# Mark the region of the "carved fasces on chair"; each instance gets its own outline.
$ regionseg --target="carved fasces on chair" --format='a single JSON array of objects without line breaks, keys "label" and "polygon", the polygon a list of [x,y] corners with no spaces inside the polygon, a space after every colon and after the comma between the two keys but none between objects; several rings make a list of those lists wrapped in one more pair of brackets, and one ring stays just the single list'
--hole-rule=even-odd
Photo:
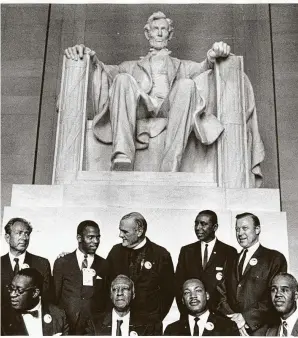
[{"label": "carved fasces on chair", "polygon": [[226,188],[249,188],[247,149],[246,110],[244,88],[243,58],[239,56],[231,56],[228,58],[216,62],[215,68],[217,99],[217,116],[224,127],[224,131],[218,141],[218,186]]},{"label": "carved fasces on chair", "polygon": [[65,183],[69,183],[75,180],[78,172],[83,168],[83,155],[85,139],[86,122],[86,114],[87,92],[90,54],[84,54],[82,59],[77,60],[67,59],[64,55],[61,85],[59,100],[59,113],[57,129],[55,155],[53,170],[53,184]]}]

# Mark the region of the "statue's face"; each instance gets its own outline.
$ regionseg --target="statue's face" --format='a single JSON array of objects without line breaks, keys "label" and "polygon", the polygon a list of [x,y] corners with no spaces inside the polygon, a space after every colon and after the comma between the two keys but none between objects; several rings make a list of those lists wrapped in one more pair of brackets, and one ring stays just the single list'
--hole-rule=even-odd
[{"label": "statue's face", "polygon": [[160,50],[166,47],[170,38],[169,25],[166,19],[157,19],[152,22],[150,26],[150,29],[148,33],[148,37],[150,45],[152,48]]}]

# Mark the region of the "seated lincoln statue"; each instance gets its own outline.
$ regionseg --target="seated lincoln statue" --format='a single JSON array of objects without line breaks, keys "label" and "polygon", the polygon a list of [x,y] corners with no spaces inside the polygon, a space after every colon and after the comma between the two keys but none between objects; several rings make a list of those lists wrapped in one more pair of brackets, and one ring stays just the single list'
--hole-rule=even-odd
[{"label": "seated lincoln statue", "polygon": [[206,106],[210,105],[204,96],[199,83],[201,74],[213,69],[216,59],[229,57],[230,51],[230,46],[223,42],[216,42],[208,52],[205,60],[199,63],[187,60],[180,60],[171,56],[167,46],[173,35],[173,27],[172,20],[168,18],[161,12],[156,12],[149,17],[144,29],[145,35],[150,45],[150,49],[147,55],[136,61],[126,61],[118,65],[106,65],[97,58],[95,52],[81,44],[66,49],[65,54],[67,58],[75,60],[82,58],[84,53],[89,53],[94,67],[92,82],[93,105],[96,113],[93,122],[93,133],[99,141],[106,144],[112,144],[111,170],[133,170],[136,149],[147,149],[151,138],[155,137],[166,131],[164,147],[159,171],[179,171],[182,159],[190,135],[193,131],[197,139],[204,145],[212,145],[219,137],[225,128],[214,114],[207,111]]}]

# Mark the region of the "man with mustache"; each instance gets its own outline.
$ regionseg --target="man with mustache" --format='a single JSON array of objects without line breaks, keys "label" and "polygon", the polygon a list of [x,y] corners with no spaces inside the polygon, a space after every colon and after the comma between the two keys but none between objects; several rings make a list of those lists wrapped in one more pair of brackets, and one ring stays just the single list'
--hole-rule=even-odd
[{"label": "man with mustache", "polygon": [[170,310],[174,297],[174,270],[171,255],[165,248],[152,242],[146,237],[147,223],[143,215],[137,212],[133,212],[122,217],[119,226],[120,233],[119,235],[122,240],[122,244],[116,244],[111,250],[108,255],[107,260],[110,270],[111,278],[115,278],[117,275],[122,274],[129,276],[135,284],[135,298],[131,306],[131,311],[143,320],[149,320],[152,322],[161,322]]},{"label": "man with mustache", "polygon": [[95,254],[100,242],[100,231],[97,223],[91,220],[87,220],[80,223],[77,228],[77,236],[78,248],[73,252],[57,259],[54,264],[53,274],[55,293],[55,303],[65,310],[70,326],[70,334],[75,335],[81,335],[84,333],[86,321],[94,312],[102,312],[105,310],[108,293],[107,289],[108,279],[108,267],[105,259]]},{"label": "man with mustache", "polygon": [[131,279],[124,275],[119,275],[111,282],[110,297],[113,306],[112,310],[106,312],[101,315],[94,316],[93,319],[88,321],[86,332],[90,335],[101,336],[101,335],[118,336],[130,336],[135,335],[146,336],[159,335],[161,324],[160,322],[150,322],[149,319],[141,321],[131,313],[130,306],[135,297],[134,283]]},{"label": "man with mustache", "polygon": [[176,301],[181,313],[185,309],[181,301],[181,291],[184,281],[190,278],[198,278],[203,282],[210,297],[209,302],[209,308],[216,309],[219,300],[216,288],[225,274],[228,266],[237,254],[236,249],[220,241],[216,238],[215,233],[218,228],[218,221],[216,213],[210,210],[202,210],[197,216],[195,220],[194,228],[198,241],[194,243],[185,246],[181,248],[175,275],[177,287],[176,294]]},{"label": "man with mustache", "polygon": [[221,294],[218,309],[222,314],[227,316],[237,324],[239,331],[241,335],[265,335],[268,326],[268,321],[274,314],[270,298],[269,289],[273,279],[279,272],[286,272],[287,268],[287,263],[284,255],[277,251],[263,247],[259,242],[259,236],[261,232],[260,220],[257,216],[251,213],[243,213],[236,216],[236,236],[238,242],[243,249],[236,259],[229,265],[227,273],[221,284],[217,287]]},{"label": "man with mustache", "polygon": [[5,232],[5,239],[9,246],[9,252],[3,256],[1,256],[1,280],[2,288],[1,286],[2,304],[4,305],[9,303],[9,295],[5,287],[6,285],[10,284],[14,276],[22,269],[31,267],[36,269],[43,275],[43,290],[42,292],[43,298],[49,300],[51,297],[50,293],[51,285],[51,270],[49,261],[42,257],[29,253],[27,249],[29,245],[32,228],[31,224],[26,220],[22,218],[13,218],[8,221],[4,228]]},{"label": "man with mustache", "polygon": [[43,277],[35,268],[26,268],[19,271],[14,277],[12,281],[7,287],[10,298],[10,306],[3,308],[2,306],[1,317],[1,335],[8,336],[27,336],[38,336],[68,335],[69,329],[65,313],[64,311],[56,306],[49,303],[42,298]]},{"label": "man with mustache", "polygon": [[297,308],[298,290],[298,285],[297,281],[293,275],[286,273],[280,273],[273,278],[271,285],[271,298],[273,305],[280,317],[279,321],[269,328],[266,334],[268,336],[298,336],[298,312]]},{"label": "man with mustache", "polygon": [[[149,144],[149,139],[158,136],[163,130],[167,129],[164,151],[159,171],[179,171],[183,154],[190,134],[193,129],[197,137],[203,144],[208,145],[214,143],[224,129],[214,115],[205,113],[205,103],[200,94],[194,79],[207,70],[212,69],[216,58],[227,57],[230,52],[230,47],[224,42],[216,42],[208,52],[205,60],[200,63],[171,57],[167,46],[173,35],[173,22],[161,12],[156,12],[149,17],[144,29],[145,36],[151,47],[149,53],[139,61],[126,61],[117,66],[105,65],[95,56],[95,52],[88,49],[93,60],[94,69],[93,78],[93,98],[96,115],[93,121],[93,130],[96,137],[105,144],[112,144],[111,170],[133,170],[136,149],[147,149]],[[65,50],[66,57],[76,60],[83,57],[83,54],[86,50],[84,45],[76,45]]]},{"label": "man with mustache", "polygon": [[167,336],[237,336],[237,327],[232,322],[225,318],[212,313],[208,308],[207,303],[209,299],[209,295],[205,288],[203,283],[198,279],[189,279],[183,284],[182,291],[182,301],[187,310],[179,320],[167,326],[164,335]]}]

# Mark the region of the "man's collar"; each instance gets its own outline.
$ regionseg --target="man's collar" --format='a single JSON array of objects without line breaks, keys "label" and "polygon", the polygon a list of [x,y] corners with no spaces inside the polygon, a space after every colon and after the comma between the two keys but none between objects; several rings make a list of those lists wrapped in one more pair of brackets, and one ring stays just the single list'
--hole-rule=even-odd
[{"label": "man's collar", "polygon": [[140,248],[144,247],[147,242],[146,236],[137,246],[132,248],[134,250],[140,249]]},{"label": "man's collar", "polygon": [[125,315],[121,317],[116,311],[113,307],[112,313],[112,317],[118,319],[123,320],[130,317],[130,311]]},{"label": "man's collar", "polygon": [[288,324],[289,326],[289,322],[293,322],[294,325],[298,318],[298,307],[296,307],[296,310],[286,319],[279,318],[281,319],[281,323],[282,322],[286,321]]},{"label": "man's collar", "polygon": [[256,243],[251,246],[252,247],[247,248],[248,252],[254,252],[259,248],[260,244],[260,243],[258,240]]},{"label": "man's collar", "polygon": [[38,311],[42,310],[41,309],[41,299],[39,296],[39,301],[35,307],[33,308],[28,310],[29,312],[37,310]]},{"label": "man's collar", "polygon": [[13,255],[9,250],[9,256],[11,260],[14,260],[14,258],[18,258],[19,260],[23,260],[25,259],[26,251],[25,252],[18,256]]},{"label": "man's collar", "polygon": [[[84,259],[85,254],[78,248],[77,247],[76,253],[77,257],[79,257],[83,259]],[[87,254],[88,257],[94,257],[94,254]]]},{"label": "man's collar", "polygon": [[200,242],[203,244],[207,244],[209,246],[214,246],[217,238],[215,237],[214,239],[208,242],[202,241]]}]

